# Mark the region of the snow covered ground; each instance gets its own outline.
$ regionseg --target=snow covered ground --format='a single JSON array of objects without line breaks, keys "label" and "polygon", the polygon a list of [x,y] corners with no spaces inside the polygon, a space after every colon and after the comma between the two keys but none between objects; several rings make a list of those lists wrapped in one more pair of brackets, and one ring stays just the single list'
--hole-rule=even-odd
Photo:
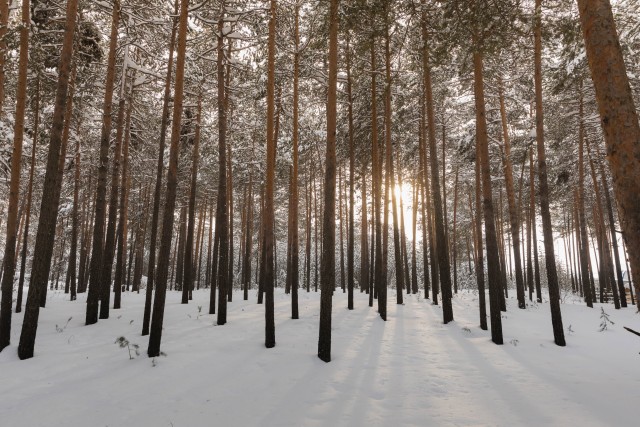
[{"label": "snow covered ground", "polygon": [[[604,307],[615,325],[600,333],[600,304],[591,310],[580,304],[564,304],[562,308],[568,346],[562,349],[553,344],[548,303],[519,310],[511,299],[508,312],[503,314],[505,346],[491,344],[489,332],[478,329],[477,296],[466,292],[454,297],[455,323],[441,325],[441,309],[416,295],[405,297],[405,305],[395,305],[395,292],[390,290],[388,320],[385,324],[367,304],[367,296],[357,293],[353,312],[346,309],[346,296],[338,290],[334,297],[332,363],[326,364],[316,357],[318,326],[319,294],[300,292],[300,320],[290,320],[289,296],[276,290],[276,348],[264,349],[264,307],[255,304],[255,291],[246,302],[238,292],[230,304],[227,326],[215,326],[215,316],[208,315],[208,291],[197,291],[190,305],[181,305],[179,293],[168,292],[162,348],[165,355],[152,361],[145,355],[148,338],[140,336],[144,294],[123,294],[123,309],[111,312],[111,318],[92,326],[84,326],[84,294],[71,303],[64,294],[50,292],[47,308],[41,311],[35,358],[20,362],[16,354],[22,315],[14,315],[12,345],[0,353],[0,425],[4,427],[25,426],[155,426],[405,426],[476,425],[637,426],[637,410],[640,399],[640,339],[623,330],[624,325],[640,330],[640,317],[633,308],[615,311],[611,304]],[[113,343],[120,335],[140,346],[140,355],[130,360],[128,350]]]}]

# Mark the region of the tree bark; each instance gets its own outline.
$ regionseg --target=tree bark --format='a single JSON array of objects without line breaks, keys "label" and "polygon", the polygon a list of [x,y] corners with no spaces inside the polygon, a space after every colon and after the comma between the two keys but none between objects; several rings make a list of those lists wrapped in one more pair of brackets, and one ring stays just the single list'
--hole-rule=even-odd
[{"label": "tree bark", "polygon": [[41,295],[46,285],[53,250],[54,234],[57,219],[59,199],[59,194],[56,190],[61,180],[59,173],[59,162],[65,113],[71,69],[73,46],[73,37],[76,25],[77,5],[77,0],[69,0],[67,4],[64,36],[58,71],[58,78],[49,147],[38,226],[28,294],[18,351],[19,358],[23,360],[33,357],[39,313]]},{"label": "tree bark", "polygon": [[320,323],[318,345],[318,357],[325,362],[331,362],[331,346],[332,296],[335,285],[335,207],[336,173],[336,135],[337,95],[338,35],[339,16],[338,14],[339,0],[331,0],[329,7],[329,27],[328,84],[326,116],[327,122],[327,141],[326,145],[323,226],[323,246],[321,264],[321,290]]},{"label": "tree bark", "polygon": [[180,5],[177,58],[176,63],[176,74],[170,154],[167,178],[166,196],[163,215],[163,222],[161,242],[158,261],[157,280],[149,342],[147,353],[149,357],[156,357],[160,355],[160,348],[163,322],[170,251],[173,228],[177,181],[178,154],[183,107],[184,77],[188,8],[189,0],[181,0]]},{"label": "tree bark", "polygon": [[[27,98],[27,89],[30,16],[30,0],[23,0],[22,4],[20,34],[20,49],[18,67],[18,81],[17,85],[13,148],[11,158],[11,172],[9,188],[9,195],[6,226],[7,230],[6,234],[1,285],[0,320],[0,351],[10,344],[13,291],[14,280],[16,265],[16,243],[18,239],[18,218],[21,168]],[[8,14],[7,2],[2,0],[0,12],[0,36],[6,33]],[[0,55],[3,59],[0,63],[0,77],[4,77],[4,64],[5,46],[4,39],[1,38]],[[4,94],[4,80],[0,84],[3,88],[0,92],[0,113],[2,110],[2,102]]]},{"label": "tree bark", "polygon": [[483,70],[483,54],[477,49],[473,54],[474,70],[474,84],[476,119],[476,134],[477,148],[479,156],[483,198],[482,202],[484,215],[486,246],[488,271],[491,327],[492,341],[499,345],[503,344],[502,327],[500,305],[500,271],[493,202],[490,164],[489,159],[484,93]]},{"label": "tree bark", "polygon": [[538,159],[538,176],[540,191],[540,207],[542,222],[545,253],[545,262],[547,273],[547,281],[549,293],[553,332],[556,345],[561,346],[566,346],[560,306],[560,296],[555,257],[549,200],[549,192],[547,176],[546,156],[544,144],[544,130],[542,96],[542,79],[541,12],[541,6],[542,0],[536,0],[536,11],[534,25],[534,74],[536,105],[536,135]]},{"label": "tree bark", "polygon": [[152,308],[152,298],[155,279],[156,257],[156,249],[158,229],[162,184],[162,174],[164,167],[164,154],[166,139],[166,131],[169,123],[170,113],[169,105],[171,96],[171,87],[174,52],[177,30],[179,0],[174,0],[174,16],[169,45],[169,53],[163,98],[163,103],[159,141],[158,156],[155,185],[153,200],[153,207],[151,223],[150,244],[147,277],[147,282],[145,292],[145,304],[143,316],[142,336],[148,335]]},{"label": "tree bark", "polygon": [[513,168],[511,158],[511,144],[507,124],[506,111],[503,93],[502,92],[502,84],[501,80],[498,89],[500,103],[500,107],[502,130],[504,142],[504,167],[505,185],[507,193],[508,208],[509,214],[511,235],[515,268],[516,282],[516,290],[518,307],[522,309],[526,308],[522,262],[520,251],[520,236],[519,232],[520,226],[518,212],[516,204],[513,177]]},{"label": "tree bark", "polygon": [[263,223],[263,233],[264,244],[262,249],[263,253],[265,305],[265,348],[271,348],[275,346],[274,293],[274,193],[276,150],[276,136],[274,127],[275,115],[275,61],[276,45],[275,41],[276,35],[276,0],[270,0],[268,40],[268,66],[267,89],[267,125],[266,174]]},{"label": "tree bark", "polygon": [[[640,188],[640,126],[625,66],[614,20],[609,0],[577,0],[578,4],[589,65],[594,85],[613,179],[614,190],[619,210],[623,235],[628,248],[629,259],[635,283],[636,295],[640,292],[640,214],[638,198]],[[640,309],[640,298],[637,305]]]},{"label": "tree bark", "polygon": [[432,193],[433,197],[436,238],[436,247],[438,262],[438,270],[442,293],[443,321],[446,324],[453,320],[451,275],[448,248],[445,232],[445,218],[443,213],[436,147],[435,124],[430,62],[426,12],[423,12],[422,19],[423,53],[423,74],[427,116],[427,142],[429,147]]},{"label": "tree bark", "polygon": [[200,131],[202,95],[198,94],[196,122],[192,160],[191,178],[190,187],[188,211],[188,224],[184,263],[184,277],[181,302],[183,304],[187,304],[189,300],[189,294],[193,287],[194,260],[193,256],[194,250],[194,236],[196,209],[195,209],[197,193],[197,180],[199,155]]}]

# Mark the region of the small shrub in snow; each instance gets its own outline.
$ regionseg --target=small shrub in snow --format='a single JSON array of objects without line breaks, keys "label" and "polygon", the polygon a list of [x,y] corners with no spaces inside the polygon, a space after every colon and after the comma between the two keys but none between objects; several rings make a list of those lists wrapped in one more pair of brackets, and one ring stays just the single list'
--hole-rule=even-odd
[{"label": "small shrub in snow", "polygon": [[130,360],[134,359],[133,355],[132,354],[132,348],[136,356],[140,356],[139,345],[134,343],[130,343],[124,336],[121,336],[116,339],[115,343],[119,345],[121,349],[126,347],[128,349],[129,355]]},{"label": "small shrub in snow", "polygon": [[567,329],[567,331],[569,334],[573,334],[574,332],[573,328],[572,330],[572,325],[570,324]]},{"label": "small shrub in snow", "polygon": [[69,318],[63,327],[60,327],[57,323],[55,326],[57,332],[60,333],[64,332],[64,331],[67,327],[69,323],[72,319],[72,317],[69,317]]},{"label": "small shrub in snow", "polygon": [[603,308],[601,306],[601,313],[600,318],[601,320],[600,327],[599,331],[601,332],[607,330],[609,325],[613,325],[616,323],[611,320],[610,321],[609,315],[605,312]]},{"label": "small shrub in snow", "polygon": [[514,339],[513,338],[510,342],[514,347],[518,345],[519,341],[520,340]]}]

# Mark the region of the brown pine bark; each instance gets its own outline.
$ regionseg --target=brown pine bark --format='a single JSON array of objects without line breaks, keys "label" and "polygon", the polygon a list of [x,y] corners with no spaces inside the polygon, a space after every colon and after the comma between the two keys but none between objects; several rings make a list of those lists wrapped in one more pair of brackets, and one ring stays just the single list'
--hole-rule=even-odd
[{"label": "brown pine bark", "polygon": [[361,262],[360,267],[360,288],[361,292],[369,292],[369,276],[370,272],[369,253],[369,243],[368,234],[369,224],[367,214],[367,188],[366,183],[367,179],[366,174],[366,164],[363,162],[361,178],[361,226],[360,235],[361,239],[360,246],[360,258]]},{"label": "brown pine bark", "polygon": [[201,114],[202,95],[199,93],[198,98],[194,142],[192,156],[190,188],[188,210],[188,223],[184,263],[184,277],[181,302],[183,304],[187,304],[189,300],[189,295],[193,287],[194,259],[194,238],[196,209],[197,185],[198,164],[199,156],[200,132]]},{"label": "brown pine bark", "polygon": [[[72,221],[72,230],[68,269],[70,293],[70,298],[72,301],[76,300],[77,292],[77,276],[76,272],[77,264],[77,247],[78,243],[79,213],[79,199],[80,181],[81,163],[80,138],[76,138],[75,154],[74,187],[73,200]],[[77,134],[79,135],[80,126],[78,123],[77,128]]]},{"label": "brown pine bark", "polygon": [[[386,32],[385,43],[385,128],[386,182],[385,193],[390,193],[391,197],[393,227],[394,249],[395,272],[396,278],[396,304],[403,304],[403,298],[404,278],[402,261],[401,242],[397,199],[396,192],[396,183],[392,139],[392,89],[391,66],[390,33],[389,13],[387,4],[385,2],[385,28]],[[386,319],[386,295],[387,291],[385,286],[384,292],[385,304],[385,321]],[[385,196],[385,214],[387,210],[386,207],[389,199]],[[386,256],[384,256],[382,261],[386,263]]]},{"label": "brown pine bark", "polygon": [[520,228],[518,210],[516,205],[513,176],[513,168],[511,158],[511,144],[507,124],[506,111],[503,93],[502,92],[502,84],[501,80],[498,89],[502,129],[504,144],[504,168],[505,184],[507,195],[508,206],[513,253],[513,257],[515,266],[516,284],[516,290],[518,307],[522,309],[526,308],[523,273],[522,270],[522,261],[520,251],[520,237],[519,230]]},{"label": "brown pine bark", "polygon": [[624,292],[619,295],[614,276],[613,262],[611,258],[610,245],[606,231],[605,222],[602,205],[603,202],[601,194],[600,187],[598,182],[588,139],[587,140],[587,148],[588,152],[591,176],[594,189],[595,197],[594,203],[596,216],[594,218],[594,224],[598,238],[598,242],[600,257],[602,264],[602,278],[605,280],[600,280],[601,286],[603,285],[612,292],[614,300],[614,305],[616,309],[620,309],[620,296],[625,297]]},{"label": "brown pine bark", "polygon": [[131,133],[131,118],[133,106],[133,83],[135,80],[135,71],[131,79],[131,85],[129,89],[128,100],[128,105],[126,110],[125,127],[125,132],[122,153],[122,168],[120,189],[119,212],[120,210],[116,235],[117,244],[116,259],[116,264],[114,280],[114,303],[113,308],[117,309],[121,308],[121,298],[122,288],[125,281],[125,271],[127,251],[128,223],[129,177],[128,169],[129,165],[129,152]]},{"label": "brown pine bark", "polygon": [[87,325],[97,323],[102,280],[101,274],[103,262],[105,227],[106,200],[108,165],[112,118],[111,119],[115,76],[115,67],[118,29],[120,14],[120,0],[115,0],[113,6],[108,59],[107,66],[107,74],[105,80],[105,93],[103,105],[103,117],[101,133],[97,184],[95,201],[94,205],[95,215],[89,277],[89,281],[85,322]]},{"label": "brown pine bark", "polygon": [[265,303],[265,348],[273,348],[275,344],[274,295],[274,192],[276,149],[274,122],[275,118],[275,60],[276,46],[275,42],[276,34],[276,0],[270,0],[268,40],[268,65],[267,88],[267,125],[266,174],[263,223],[263,259]]},{"label": "brown pine bark", "polygon": [[[111,182],[108,209],[108,216],[106,232],[106,237],[103,250],[100,285],[100,304],[99,319],[108,319],[112,279],[112,272],[116,246],[116,231],[118,211],[119,179],[123,145],[126,108],[125,88],[128,77],[126,67],[123,67],[120,93],[119,98],[116,137],[114,148],[114,154],[113,163],[111,171]],[[125,63],[128,57],[128,50],[125,50]]]},{"label": "brown pine bark", "polygon": [[536,12],[534,22],[534,74],[536,106],[536,136],[538,160],[538,173],[540,206],[545,254],[545,264],[547,272],[547,282],[549,293],[553,332],[556,345],[561,346],[566,346],[560,306],[560,296],[555,257],[549,200],[549,192],[547,176],[546,156],[544,144],[544,130],[542,96],[542,63],[541,8],[542,0],[536,0]]},{"label": "brown pine bark", "polygon": [[489,285],[490,313],[492,341],[499,345],[503,343],[500,303],[500,269],[493,202],[490,163],[489,161],[488,142],[484,93],[483,70],[483,54],[477,49],[473,54],[474,72],[474,85],[476,120],[476,139],[480,168],[480,174],[482,183],[483,205]]},{"label": "brown pine bark", "polygon": [[5,68],[7,49],[7,45],[5,39],[8,31],[9,7],[11,0],[0,0],[0,118],[4,118],[5,82]]},{"label": "brown pine bark", "polygon": [[[9,195],[6,225],[7,229],[6,233],[1,286],[0,319],[0,351],[10,344],[13,290],[16,262],[16,243],[18,239],[18,219],[20,184],[20,179],[27,99],[26,95],[27,85],[30,15],[30,0],[23,0],[21,15],[22,20],[20,30],[20,48],[18,68],[18,82],[17,87],[13,146],[11,158],[11,172],[9,188]],[[0,11],[0,37],[6,32],[8,13],[7,2],[2,0]],[[5,46],[0,45],[0,55],[3,59],[0,63],[0,77],[4,77],[3,68],[4,64]],[[4,93],[0,91],[0,112],[2,108],[2,99]],[[0,85],[4,86],[4,80]]]},{"label": "brown pine bark", "polygon": [[426,142],[429,148],[432,192],[433,197],[436,240],[436,249],[438,261],[438,270],[442,294],[443,322],[446,324],[453,320],[451,275],[448,248],[445,230],[445,217],[443,213],[443,204],[441,196],[436,148],[434,105],[431,78],[431,74],[426,12],[423,12],[422,19],[423,54],[423,73],[427,118],[427,138]]},{"label": "brown pine bark", "polygon": [[[347,267],[348,309],[353,311],[354,305],[353,297],[355,282],[355,263],[354,256],[355,234],[354,203],[355,205],[355,160],[353,110],[352,80],[351,75],[351,55],[349,31],[346,31],[346,61],[347,83],[348,113],[349,155],[349,201],[348,224],[347,259]],[[366,215],[366,191],[363,187],[363,214]],[[361,234],[366,239],[366,218],[364,218],[361,230]],[[367,248],[365,246],[364,251],[366,259]],[[360,260],[364,263],[366,261]]]},{"label": "brown pine bark", "polygon": [[28,294],[18,351],[19,358],[23,360],[33,357],[39,313],[41,295],[46,285],[53,250],[54,236],[57,219],[59,199],[59,191],[56,191],[61,181],[59,172],[60,152],[70,76],[73,47],[73,37],[76,25],[77,5],[77,0],[68,0],[67,5],[63,43],[58,70],[58,78],[49,147],[37,233]]},{"label": "brown pine bark", "polygon": [[323,246],[321,264],[321,290],[320,321],[318,348],[318,357],[325,362],[331,362],[331,342],[332,296],[335,285],[335,207],[336,173],[336,129],[337,107],[337,76],[338,54],[338,25],[339,18],[338,14],[339,0],[331,0],[329,7],[329,42],[328,65],[328,86],[326,115],[327,121],[327,138],[325,162],[324,206],[323,219]]},{"label": "brown pine bark", "polygon": [[452,237],[451,241],[453,262],[453,277],[454,293],[458,294],[457,267],[457,212],[458,200],[459,168],[459,164],[456,164],[455,178],[454,185],[454,203],[453,224]]},{"label": "brown pine bark", "polygon": [[300,56],[299,47],[300,43],[299,24],[299,17],[300,5],[297,0],[295,4],[294,53],[293,110],[292,125],[293,163],[292,167],[291,188],[291,206],[290,210],[291,214],[291,277],[289,281],[291,288],[291,301],[292,319],[299,319],[298,297],[299,279],[299,225],[298,221],[299,203],[298,175],[299,161],[298,145],[299,131],[299,64]]},{"label": "brown pine bark", "polygon": [[579,248],[580,256],[581,276],[585,286],[583,287],[585,300],[588,307],[593,307],[594,296],[591,292],[591,287],[589,284],[589,268],[588,270],[589,255],[588,240],[586,228],[586,220],[584,200],[584,149],[583,96],[581,86],[580,91],[579,114],[578,113],[579,129],[578,137],[579,141],[578,160],[578,180],[577,203],[577,207],[579,218],[580,241]]},{"label": "brown pine bark", "polygon": [[147,353],[149,357],[156,357],[160,355],[160,347],[165,303],[170,251],[173,228],[177,181],[178,154],[180,138],[181,123],[183,108],[184,77],[188,8],[189,0],[180,0],[180,6],[177,55],[176,64],[175,90],[173,102],[173,115],[169,164],[168,168],[161,242],[158,261],[157,280],[151,325],[149,343]]},{"label": "brown pine bark", "polygon": [[174,0],[174,16],[169,45],[169,56],[167,64],[167,75],[165,81],[162,112],[155,185],[153,200],[153,207],[151,223],[150,244],[147,277],[147,282],[145,292],[145,304],[143,316],[142,336],[148,335],[152,308],[152,298],[155,280],[156,262],[156,251],[162,184],[162,174],[164,167],[164,154],[166,139],[166,131],[169,123],[170,113],[169,105],[171,96],[171,86],[173,66],[174,52],[177,32],[179,0]]},{"label": "brown pine bark", "polygon": [[374,270],[373,279],[371,285],[373,292],[370,292],[369,306],[373,306],[373,299],[378,293],[384,279],[383,274],[382,261],[383,257],[382,250],[382,229],[380,209],[382,201],[381,198],[381,175],[379,155],[377,115],[376,59],[375,50],[375,37],[372,37],[371,44],[371,124],[372,146],[372,202],[373,212],[372,219],[375,224],[375,247]]},{"label": "brown pine bark", "polygon": [[529,288],[530,293],[529,296],[531,301],[533,291],[535,286],[536,298],[536,302],[542,303],[540,274],[538,248],[537,226],[535,196],[535,180],[534,182],[535,166],[533,160],[533,150],[529,151],[530,170],[530,178],[529,176],[530,188],[529,208],[530,216],[530,225],[532,233],[532,249],[533,253],[532,257],[533,269],[533,286]]},{"label": "brown pine bark", "polygon": [[253,239],[253,200],[254,202],[253,193],[253,188],[252,173],[250,170],[249,179],[249,187],[247,199],[247,207],[245,239],[244,250],[243,273],[243,299],[248,301],[248,292],[251,281],[251,259]]},{"label": "brown pine bark", "polygon": [[[612,203],[609,191],[609,187],[602,161],[598,161],[600,177],[603,187],[602,191],[605,198],[604,202],[606,207],[609,227],[613,250],[615,266],[615,271],[617,280],[617,284],[621,300],[621,307],[625,308],[627,307],[627,303],[621,267],[619,251],[615,226],[615,222]],[[602,158],[601,157],[597,144],[594,144],[598,158]]]},{"label": "brown pine bark", "polygon": [[34,175],[36,159],[36,150],[39,137],[40,100],[40,77],[38,73],[36,77],[36,94],[34,110],[34,117],[32,145],[29,178],[27,193],[27,202],[25,215],[26,217],[23,233],[23,240],[21,258],[21,265],[18,284],[18,288],[15,311],[19,314],[22,310],[22,305],[25,274],[27,260],[28,240],[30,224]]},{"label": "brown pine bark", "polygon": [[[620,215],[623,237],[628,248],[629,259],[635,283],[636,295],[640,292],[640,207],[638,196],[640,190],[640,126],[626,70],[609,0],[577,0],[578,4],[589,65],[596,93],[596,97],[607,148],[607,154],[612,173],[614,190]],[[640,298],[637,305],[640,309]]]}]

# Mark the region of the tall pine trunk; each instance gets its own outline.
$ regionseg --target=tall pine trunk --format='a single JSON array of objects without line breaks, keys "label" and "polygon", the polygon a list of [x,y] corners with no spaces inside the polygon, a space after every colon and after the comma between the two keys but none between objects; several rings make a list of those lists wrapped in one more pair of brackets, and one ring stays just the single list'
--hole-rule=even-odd
[{"label": "tall pine trunk", "polygon": [[61,178],[59,172],[60,152],[69,84],[73,49],[73,37],[76,25],[77,8],[78,4],[77,0],[68,0],[67,5],[63,43],[58,70],[58,79],[49,145],[49,149],[37,232],[28,295],[18,351],[19,359],[27,359],[33,357],[38,321],[41,295],[46,287],[46,282],[50,267],[58,212],[59,194],[56,189]]},{"label": "tall pine trunk", "polygon": [[[612,172],[614,190],[620,215],[623,237],[628,248],[629,259],[635,283],[636,295],[640,292],[640,207],[638,196],[640,191],[640,126],[624,62],[616,28],[609,0],[577,0],[585,42],[586,52],[593,81],[607,149],[607,154]],[[640,298],[637,305],[640,309]]]},{"label": "tall pine trunk", "polygon": [[171,136],[170,155],[167,176],[167,185],[166,189],[161,242],[158,260],[157,280],[150,331],[149,343],[147,353],[149,357],[156,357],[160,355],[160,349],[165,303],[170,251],[173,228],[177,181],[178,155],[183,107],[185,58],[188,9],[189,0],[181,0],[180,6],[177,55],[176,64],[176,76]]},{"label": "tall pine trunk", "polygon": [[163,98],[163,103],[159,141],[158,156],[155,185],[153,200],[153,207],[151,223],[150,244],[147,277],[147,282],[145,292],[145,302],[143,318],[142,336],[148,335],[152,308],[152,297],[155,280],[156,262],[156,251],[162,184],[162,174],[164,167],[164,155],[166,139],[166,133],[169,122],[169,114],[170,110],[169,106],[171,95],[171,86],[173,66],[174,50],[176,39],[178,19],[178,14],[179,0],[175,0],[174,5],[174,16],[169,45],[169,53]]},{"label": "tall pine trunk", "polygon": [[89,282],[85,322],[87,325],[96,323],[98,319],[98,314],[101,291],[101,270],[103,263],[104,240],[105,234],[105,219],[108,164],[112,118],[111,119],[115,76],[115,69],[118,27],[120,16],[120,0],[115,0],[113,6],[109,50],[105,83],[105,93],[103,105],[103,119],[102,123],[99,156],[98,179],[94,207],[95,213],[93,237],[89,276]]},{"label": "tall pine trunk", "polygon": [[430,166],[436,237],[436,248],[438,263],[439,280],[441,285],[443,313],[443,322],[446,324],[453,320],[451,275],[448,248],[445,232],[445,218],[443,212],[436,147],[435,123],[433,94],[432,87],[426,12],[423,12],[422,19],[423,54],[423,74],[426,106],[427,128],[427,138],[426,142],[429,148]]},{"label": "tall pine trunk", "polygon": [[[13,291],[16,262],[16,243],[18,239],[17,223],[18,219],[21,168],[27,98],[26,94],[27,90],[29,38],[30,20],[30,0],[22,0],[22,20],[20,28],[20,50],[18,68],[18,81],[17,88],[13,148],[11,156],[11,172],[9,190],[9,199],[6,225],[8,229],[6,233],[1,286],[0,321],[0,351],[10,344]],[[6,20],[8,11],[6,7],[6,1],[3,0],[0,21],[3,28],[1,32],[6,32]],[[4,59],[5,49],[1,49],[0,55]],[[3,70],[4,63],[2,59],[0,70]],[[5,95],[0,91],[0,96]],[[4,77],[4,71],[0,77]],[[0,84],[4,86],[4,81]]]},{"label": "tall pine trunk", "polygon": [[335,211],[336,155],[337,78],[338,48],[338,14],[339,0],[330,0],[329,21],[328,85],[326,114],[327,124],[327,142],[326,146],[323,225],[323,246],[321,264],[321,289],[320,322],[318,346],[318,357],[325,362],[330,362],[331,358],[332,293],[335,286]]},{"label": "tall pine trunk", "polygon": [[536,0],[536,9],[534,25],[534,72],[536,107],[536,136],[538,160],[538,174],[540,201],[540,209],[542,221],[545,258],[553,332],[556,345],[561,346],[566,346],[564,335],[560,305],[560,296],[555,257],[555,253],[549,203],[549,190],[547,176],[546,156],[544,144],[544,130],[542,96],[542,65],[541,6],[542,0]]}]

